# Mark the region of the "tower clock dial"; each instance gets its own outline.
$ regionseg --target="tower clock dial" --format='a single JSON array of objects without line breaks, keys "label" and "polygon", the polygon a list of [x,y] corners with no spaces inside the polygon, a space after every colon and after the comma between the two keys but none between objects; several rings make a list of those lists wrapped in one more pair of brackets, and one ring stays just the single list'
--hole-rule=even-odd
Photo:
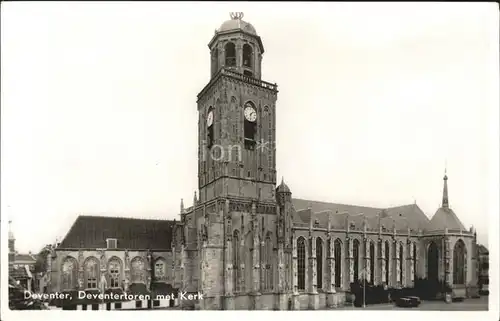
[{"label": "tower clock dial", "polygon": [[207,118],[207,126],[210,127],[213,123],[213,112],[212,110],[208,113]]},{"label": "tower clock dial", "polygon": [[245,119],[249,121],[250,122],[255,122],[257,117],[255,108],[252,106],[248,104],[247,104],[244,110],[244,113]]}]

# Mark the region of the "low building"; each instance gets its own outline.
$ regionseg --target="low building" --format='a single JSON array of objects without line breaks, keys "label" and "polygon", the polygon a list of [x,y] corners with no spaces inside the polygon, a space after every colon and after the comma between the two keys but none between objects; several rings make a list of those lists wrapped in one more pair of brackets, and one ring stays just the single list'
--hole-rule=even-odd
[{"label": "low building", "polygon": [[488,249],[484,246],[479,244],[478,249],[478,259],[479,263],[478,282],[479,290],[482,291],[488,291],[489,283],[489,253]]},{"label": "low building", "polygon": [[119,292],[135,295],[148,294],[155,298],[157,294],[163,295],[170,294],[175,286],[174,281],[174,261],[180,266],[180,257],[174,255],[170,246],[171,242],[172,229],[175,222],[166,220],[152,220],[112,217],[86,216],[79,216],[65,237],[56,247],[52,248],[48,258],[48,278],[47,282],[50,292],[80,291],[105,293],[110,291]]},{"label": "low building", "polygon": [[36,255],[33,255],[30,251],[28,254],[18,253],[15,249],[15,238],[11,230],[9,230],[9,238],[8,242],[9,248],[9,254],[8,258],[9,262],[9,276],[13,278],[17,283],[29,291],[33,291],[37,288],[36,285],[37,281],[34,273],[35,271]]}]

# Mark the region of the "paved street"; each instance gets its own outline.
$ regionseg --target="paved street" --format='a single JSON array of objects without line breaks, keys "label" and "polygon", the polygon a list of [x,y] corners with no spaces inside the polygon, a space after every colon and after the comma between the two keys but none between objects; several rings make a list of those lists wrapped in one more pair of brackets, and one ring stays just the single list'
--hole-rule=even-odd
[{"label": "paved street", "polygon": [[[461,302],[453,302],[449,304],[442,301],[423,301],[419,307],[413,308],[405,308],[397,307],[392,304],[368,305],[365,309],[370,310],[421,310],[438,311],[436,310],[445,311],[488,311],[488,296],[484,296],[477,299],[467,299]],[[363,308],[349,307],[344,307],[340,309],[355,310],[363,310]]]}]

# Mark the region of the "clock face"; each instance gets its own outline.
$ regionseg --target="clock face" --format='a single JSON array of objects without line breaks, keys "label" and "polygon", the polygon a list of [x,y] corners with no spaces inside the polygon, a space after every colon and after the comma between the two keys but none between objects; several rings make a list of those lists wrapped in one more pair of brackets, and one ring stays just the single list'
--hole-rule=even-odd
[{"label": "clock face", "polygon": [[257,116],[256,115],[256,111],[252,106],[248,105],[247,105],[244,110],[244,115],[246,119],[247,120],[251,122],[255,122]]},{"label": "clock face", "polygon": [[213,123],[213,111],[210,111],[207,116],[207,126],[210,127]]}]

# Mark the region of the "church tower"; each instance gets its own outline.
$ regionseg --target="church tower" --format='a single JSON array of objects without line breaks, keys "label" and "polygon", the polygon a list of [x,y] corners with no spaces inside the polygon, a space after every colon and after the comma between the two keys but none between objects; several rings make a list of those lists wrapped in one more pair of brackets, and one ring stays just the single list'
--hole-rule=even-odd
[{"label": "church tower", "polygon": [[242,20],[243,13],[233,13],[230,20],[224,22],[214,35],[208,46],[211,54],[211,78],[209,82],[198,95],[199,130],[199,169],[198,173],[200,202],[205,202],[221,196],[250,197],[256,200],[273,200],[276,181],[275,132],[277,86],[261,80],[261,66],[264,49],[261,39],[252,25]]},{"label": "church tower", "polygon": [[199,197],[197,201],[196,224],[201,236],[200,249],[200,271],[199,288],[204,297],[201,303],[204,309],[219,309],[230,310],[238,308],[237,303],[244,299],[246,303],[245,309],[259,309],[276,304],[265,300],[274,300],[274,296],[263,296],[262,293],[279,293],[281,283],[278,270],[281,262],[278,258],[278,206],[276,200],[276,164],[275,137],[277,85],[262,80],[262,58],[264,51],[263,44],[254,27],[243,19],[243,13],[232,13],[229,20],[223,23],[215,33],[208,45],[211,57],[210,82],[199,92],[197,102],[199,115],[198,130],[199,137],[198,152],[199,157],[198,170]]}]

